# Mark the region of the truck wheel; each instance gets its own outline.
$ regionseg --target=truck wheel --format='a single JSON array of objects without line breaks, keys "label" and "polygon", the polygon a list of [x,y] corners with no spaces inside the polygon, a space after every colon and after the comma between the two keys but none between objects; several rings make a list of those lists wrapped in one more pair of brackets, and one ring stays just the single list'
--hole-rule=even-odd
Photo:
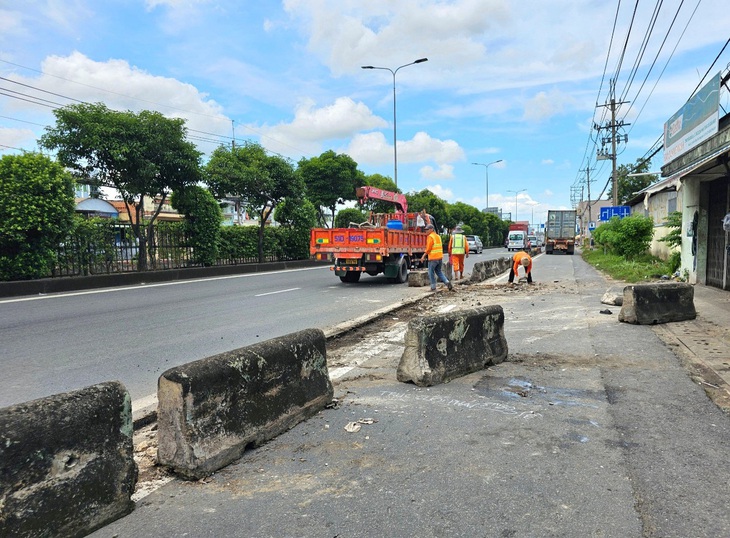
[{"label": "truck wheel", "polygon": [[402,259],[399,265],[398,273],[395,279],[395,283],[402,284],[406,282],[408,278],[408,264],[406,259]]},{"label": "truck wheel", "polygon": [[345,274],[346,275],[340,276],[340,280],[343,282],[348,283],[356,283],[360,280],[361,272],[359,271],[350,271]]}]

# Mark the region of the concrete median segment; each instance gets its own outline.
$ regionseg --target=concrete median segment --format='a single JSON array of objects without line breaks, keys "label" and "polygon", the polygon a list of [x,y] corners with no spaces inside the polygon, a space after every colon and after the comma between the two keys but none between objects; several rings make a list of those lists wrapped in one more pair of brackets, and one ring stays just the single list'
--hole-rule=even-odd
[{"label": "concrete median segment", "polygon": [[623,303],[619,315],[619,321],[635,324],[645,324],[649,325],[696,319],[696,312],[694,304],[694,289],[692,285],[685,283],[654,283],[650,284],[630,285],[625,287],[623,293]]},{"label": "concrete median segment", "polygon": [[512,262],[511,258],[504,257],[496,259],[482,261],[475,263],[473,267],[470,280],[473,282],[480,282],[488,279],[503,273],[509,269]]},{"label": "concrete median segment", "polygon": [[0,536],[83,536],[131,512],[135,506],[131,500],[137,477],[137,469],[133,457],[131,400],[122,383],[109,382],[0,409]]},{"label": "concrete median segment", "polygon": [[489,306],[438,315],[421,317],[410,321],[405,336],[405,349],[397,369],[397,379],[402,382],[412,382],[419,386],[432,386],[483,369],[492,364],[499,364],[507,358],[508,348],[504,333],[504,313],[502,307],[498,305]]},{"label": "concrete median segment", "polygon": [[327,369],[324,333],[318,329],[309,329],[179,366],[163,373],[158,382],[158,461],[185,478],[198,479],[208,475],[240,458],[247,448],[257,446],[278,435],[321,410],[332,400],[333,392]]}]

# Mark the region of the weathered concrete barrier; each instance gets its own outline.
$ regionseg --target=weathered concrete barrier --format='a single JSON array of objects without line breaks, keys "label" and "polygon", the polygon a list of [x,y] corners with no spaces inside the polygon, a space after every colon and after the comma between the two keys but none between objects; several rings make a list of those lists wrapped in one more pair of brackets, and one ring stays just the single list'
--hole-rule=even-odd
[{"label": "weathered concrete barrier", "polygon": [[247,447],[257,446],[283,432],[322,409],[332,400],[333,392],[326,364],[325,335],[320,329],[309,329],[186,364],[164,372],[158,382],[158,461],[184,477],[195,479],[206,476],[241,457]]},{"label": "weathered concrete barrier", "polygon": [[428,277],[428,273],[427,269],[419,269],[415,270],[409,271],[408,278],[408,287],[417,287],[430,286],[430,282]]},{"label": "weathered concrete barrier", "polygon": [[131,512],[134,507],[131,497],[136,483],[137,471],[133,456],[131,400],[124,386],[117,382],[109,382],[0,409],[0,536],[40,536],[47,537],[83,536]]},{"label": "weathered concrete barrier", "polygon": [[475,263],[473,267],[470,279],[473,282],[480,282],[501,274],[508,270],[511,264],[511,258],[503,257],[496,259],[488,260]]},{"label": "weathered concrete barrier", "polygon": [[499,364],[507,357],[508,349],[504,333],[504,312],[500,305],[492,305],[483,307],[418,318],[410,320],[405,337],[405,349],[397,369],[397,379],[402,382],[411,382],[420,386],[432,386],[483,369],[492,364]]},{"label": "weathered concrete barrier", "polygon": [[619,321],[635,324],[657,324],[687,320],[696,318],[696,312],[694,304],[694,288],[688,283],[656,283],[652,284],[630,285],[625,287],[623,293],[623,303],[619,315]]}]

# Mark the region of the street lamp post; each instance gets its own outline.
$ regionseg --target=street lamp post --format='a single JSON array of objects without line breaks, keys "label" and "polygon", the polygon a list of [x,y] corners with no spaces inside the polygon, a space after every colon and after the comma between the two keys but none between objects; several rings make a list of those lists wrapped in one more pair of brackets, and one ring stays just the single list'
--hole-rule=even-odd
[{"label": "street lamp post", "polygon": [[489,205],[488,200],[488,195],[489,191],[488,184],[488,168],[490,165],[502,162],[502,158],[498,160],[494,161],[487,164],[481,163],[471,163],[474,165],[484,166],[485,168],[486,180],[486,194],[485,213],[488,212]]},{"label": "street lamp post", "polygon": [[511,190],[506,191],[515,194],[515,211],[514,218],[513,222],[517,222],[517,198],[518,194],[526,191],[528,189],[522,189],[517,191]]},{"label": "street lamp post", "polygon": [[393,135],[394,157],[394,181],[397,188],[398,183],[397,174],[397,136],[396,113],[396,74],[401,68],[428,61],[428,58],[420,58],[410,63],[399,66],[394,70],[387,67],[381,67],[369,65],[367,66],[361,66],[362,69],[380,69],[389,71],[392,75],[393,79]]}]

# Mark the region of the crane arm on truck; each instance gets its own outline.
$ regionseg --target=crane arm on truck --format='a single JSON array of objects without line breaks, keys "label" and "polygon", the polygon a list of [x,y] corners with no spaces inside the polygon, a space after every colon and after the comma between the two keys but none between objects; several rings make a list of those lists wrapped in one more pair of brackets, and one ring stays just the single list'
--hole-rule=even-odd
[{"label": "crane arm on truck", "polygon": [[396,207],[397,211],[404,213],[407,213],[407,201],[405,195],[384,190],[374,187],[364,186],[356,189],[356,194],[361,205],[370,200],[376,200],[392,202]]}]

